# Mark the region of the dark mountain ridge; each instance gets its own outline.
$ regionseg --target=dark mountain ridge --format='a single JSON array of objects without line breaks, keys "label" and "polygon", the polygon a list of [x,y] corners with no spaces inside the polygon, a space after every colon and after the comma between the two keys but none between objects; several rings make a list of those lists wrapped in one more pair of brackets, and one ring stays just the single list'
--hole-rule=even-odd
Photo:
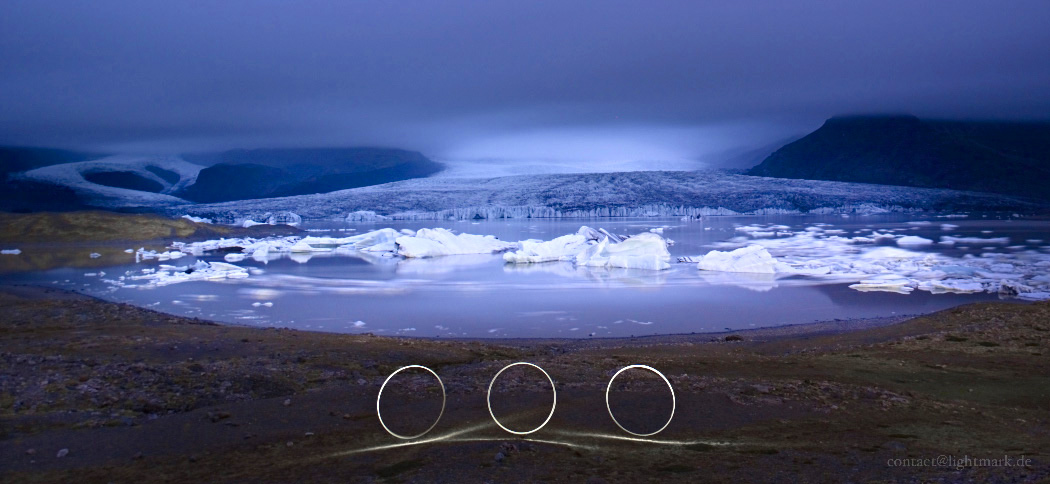
[{"label": "dark mountain ridge", "polygon": [[828,120],[816,131],[777,150],[746,174],[758,176],[870,183],[978,191],[1050,199],[1050,131],[1050,123],[1028,122],[977,122],[924,120],[908,115],[834,117]]},{"label": "dark mountain ridge", "polygon": [[188,161],[209,166],[201,170],[195,183],[175,195],[196,202],[214,202],[321,193],[428,176],[440,171],[444,167],[418,152],[388,148],[359,147],[355,148],[270,149],[236,150],[218,153],[182,155]]}]

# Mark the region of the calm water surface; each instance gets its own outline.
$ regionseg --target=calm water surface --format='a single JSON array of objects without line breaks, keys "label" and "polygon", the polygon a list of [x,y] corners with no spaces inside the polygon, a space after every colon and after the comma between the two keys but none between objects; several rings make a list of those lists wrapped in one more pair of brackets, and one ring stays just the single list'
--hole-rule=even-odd
[{"label": "calm water surface", "polygon": [[[127,302],[174,314],[253,326],[430,337],[601,337],[720,331],[827,320],[923,313],[974,301],[999,299],[993,294],[866,293],[801,276],[783,278],[763,275],[700,273],[694,264],[674,263],[668,271],[578,268],[563,262],[518,266],[505,264],[500,255],[473,255],[417,260],[394,258],[356,257],[323,253],[310,255],[294,254],[264,263],[246,259],[235,264],[255,270],[247,279],[189,283],[158,287],[115,287],[103,282],[95,270],[67,268],[5,276],[11,280],[72,288],[109,300]],[[310,235],[343,237],[383,227],[403,228],[444,227],[460,232],[493,235],[503,240],[546,239],[574,232],[582,225],[605,228],[616,234],[635,234],[664,226],[664,236],[673,240],[672,257],[705,254],[717,243],[740,235],[737,225],[780,224],[799,230],[822,222],[845,236],[864,235],[874,228],[936,239],[940,236],[1010,237],[1011,243],[991,247],[934,245],[917,249],[957,256],[993,251],[1034,250],[1049,252],[1050,225],[1041,221],[941,218],[907,215],[835,216],[711,217],[702,222],[685,222],[675,219],[516,220],[471,222],[382,222],[374,224],[309,223]],[[107,279],[160,264],[155,260],[103,268]],[[194,256],[163,263],[181,266],[194,263]],[[207,261],[222,261],[222,254],[200,257]],[[959,226],[946,232],[940,225],[947,223]],[[920,220],[933,222],[927,225],[908,224]]]}]

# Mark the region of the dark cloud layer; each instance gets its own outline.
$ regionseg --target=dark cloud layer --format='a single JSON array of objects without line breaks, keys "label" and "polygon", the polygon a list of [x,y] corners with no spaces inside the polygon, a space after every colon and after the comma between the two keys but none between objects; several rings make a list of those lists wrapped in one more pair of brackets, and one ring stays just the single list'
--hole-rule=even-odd
[{"label": "dark cloud layer", "polygon": [[901,112],[940,118],[1047,119],[1050,108],[1050,1],[734,1],[730,2],[518,1],[335,1],[331,2],[243,1],[6,1],[0,7],[0,143],[154,151],[270,146],[388,145],[419,149],[438,157],[579,156],[591,150],[638,158],[689,158],[739,145],[757,145],[816,127],[823,118],[839,113]]}]

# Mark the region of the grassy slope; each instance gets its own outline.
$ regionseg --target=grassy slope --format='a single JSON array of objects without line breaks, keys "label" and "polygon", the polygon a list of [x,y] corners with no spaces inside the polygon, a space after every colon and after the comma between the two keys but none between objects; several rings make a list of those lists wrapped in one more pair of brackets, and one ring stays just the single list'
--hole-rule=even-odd
[{"label": "grassy slope", "polygon": [[[0,367],[0,468],[12,482],[107,481],[202,482],[384,481],[389,482],[586,482],[659,482],[707,479],[743,482],[793,481],[946,480],[1003,481],[1049,477],[1050,304],[976,303],[897,324],[841,333],[825,325],[740,333],[741,342],[705,335],[629,340],[514,342],[429,341],[218,326],[60,293],[42,299],[37,290],[9,289],[0,296],[6,315],[0,333],[3,363]],[[449,392],[448,409],[432,436],[472,429],[442,442],[384,449],[375,447],[399,442],[381,430],[374,416],[376,391],[385,376],[404,364],[426,364],[442,375]],[[658,443],[624,441],[605,413],[603,394],[610,372],[629,363],[645,363],[662,370],[674,381],[679,412]],[[559,385],[557,414],[531,442],[502,433],[488,418],[484,395],[489,380],[501,366],[522,359],[545,367]],[[944,455],[979,457],[1028,456],[1034,460],[1030,468],[887,467],[887,459]],[[424,403],[432,396],[420,391],[408,405]],[[54,457],[60,448],[71,449],[68,457]]]}]

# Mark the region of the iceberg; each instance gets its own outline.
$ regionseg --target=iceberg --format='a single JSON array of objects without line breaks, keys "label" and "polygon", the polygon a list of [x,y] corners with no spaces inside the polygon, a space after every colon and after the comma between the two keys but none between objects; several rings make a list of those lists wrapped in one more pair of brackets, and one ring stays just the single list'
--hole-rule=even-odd
[{"label": "iceberg", "polygon": [[699,270],[709,271],[769,274],[776,274],[776,262],[767,250],[759,245],[752,245],[727,252],[713,250],[701,258],[697,266]]},{"label": "iceberg", "polygon": [[[148,268],[142,270],[140,275],[129,276],[127,280],[140,280],[145,281],[146,287],[154,287],[194,281],[214,281],[228,279],[240,279],[250,277],[247,269],[227,263],[198,261],[191,266],[176,267],[169,265],[160,265],[156,270]],[[123,282],[106,279],[106,282],[123,287]]]},{"label": "iceberg", "polygon": [[908,279],[893,275],[889,275],[860,281],[859,283],[850,285],[849,288],[864,292],[891,292],[903,294],[908,294],[915,290],[915,284]]},{"label": "iceberg", "polygon": [[490,235],[454,234],[447,229],[437,228],[435,229],[421,229],[413,236],[402,235],[394,240],[397,246],[397,254],[409,258],[419,258],[454,255],[497,253],[519,247],[517,242],[504,242]]},{"label": "iceberg", "polygon": [[588,244],[602,238],[594,229],[584,226],[574,234],[570,234],[558,237],[549,241],[527,240],[519,242],[521,249],[517,251],[504,253],[503,257],[505,261],[518,264],[550,262],[555,261],[570,261],[575,260],[577,254],[584,250]]},{"label": "iceberg", "polygon": [[917,236],[905,236],[896,240],[896,243],[901,246],[917,246],[930,245],[935,242],[932,240]]},{"label": "iceberg", "polygon": [[646,232],[631,237],[618,243],[614,242],[608,237],[604,237],[596,244],[590,245],[583,251],[576,255],[575,261],[578,266],[654,270],[665,270],[670,268],[670,257],[665,239],[658,234]]},{"label": "iceberg", "polygon": [[194,216],[187,214],[181,215],[181,218],[186,219],[192,222],[199,223],[213,224],[213,220],[209,218],[199,217]]}]

